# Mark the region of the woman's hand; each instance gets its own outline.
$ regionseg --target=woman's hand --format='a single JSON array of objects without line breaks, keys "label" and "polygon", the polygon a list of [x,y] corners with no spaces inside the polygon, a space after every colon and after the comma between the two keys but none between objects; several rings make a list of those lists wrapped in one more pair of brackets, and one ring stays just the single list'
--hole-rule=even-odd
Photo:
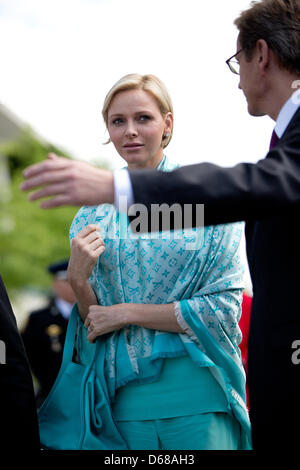
[{"label": "woman's hand", "polygon": [[93,305],[89,307],[89,312],[84,323],[84,324],[88,331],[88,336],[87,338],[89,342],[93,343],[97,337],[123,328],[128,324],[127,319],[128,304],[117,304],[110,306],[105,306]]},{"label": "woman's hand", "polygon": [[178,323],[174,311],[174,303],[166,304],[144,304],[125,303],[108,306],[90,305],[88,314],[84,324],[88,331],[88,340],[94,343],[95,337],[116,331],[129,325],[134,325],[150,329],[170,332],[173,333],[184,333],[184,331]]},{"label": "woman's hand", "polygon": [[92,224],[83,228],[72,240],[71,252],[68,267],[68,279],[72,287],[76,290],[87,283],[91,275],[96,262],[98,258],[105,250],[105,246],[99,231],[101,229],[96,225]]}]

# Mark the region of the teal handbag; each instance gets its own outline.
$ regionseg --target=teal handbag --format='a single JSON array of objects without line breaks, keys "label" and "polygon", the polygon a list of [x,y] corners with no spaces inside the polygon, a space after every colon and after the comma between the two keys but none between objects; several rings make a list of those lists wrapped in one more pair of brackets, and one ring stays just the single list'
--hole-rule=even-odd
[{"label": "teal handbag", "polygon": [[[41,444],[43,448],[59,450],[123,450],[128,449],[115,424],[111,412],[108,391],[104,376],[105,342],[100,337],[96,340],[94,354],[91,363],[87,366],[72,362],[77,326],[79,319],[77,304],[75,304],[72,310],[67,330],[61,367],[56,380],[48,396],[38,411],[38,416]],[[103,374],[96,374],[96,364],[98,372],[103,370]]]}]

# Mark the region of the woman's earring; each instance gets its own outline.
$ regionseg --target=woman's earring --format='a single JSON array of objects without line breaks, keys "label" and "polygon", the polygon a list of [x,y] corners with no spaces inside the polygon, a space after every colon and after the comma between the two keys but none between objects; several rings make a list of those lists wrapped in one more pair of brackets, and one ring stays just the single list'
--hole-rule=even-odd
[{"label": "woman's earring", "polygon": [[169,132],[165,133],[163,137],[165,138],[169,137],[170,134],[168,133]]}]

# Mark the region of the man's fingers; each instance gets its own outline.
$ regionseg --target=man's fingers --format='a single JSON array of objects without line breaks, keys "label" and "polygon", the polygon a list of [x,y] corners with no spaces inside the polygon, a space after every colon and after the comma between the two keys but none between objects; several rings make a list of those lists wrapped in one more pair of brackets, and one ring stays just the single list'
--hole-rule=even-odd
[{"label": "man's fingers", "polygon": [[65,185],[61,184],[52,184],[35,192],[30,194],[29,199],[31,201],[35,201],[35,200],[51,196],[62,195],[64,194]]},{"label": "man's fingers", "polygon": [[59,163],[59,159],[50,158],[48,159],[43,161],[32,165],[26,168],[23,172],[23,177],[28,178],[34,176],[42,171],[54,169],[53,167],[56,167]]},{"label": "man's fingers", "polygon": [[60,157],[53,153],[49,153],[48,158],[41,162],[32,165],[26,168],[23,172],[24,178],[30,178],[42,172],[47,171],[61,170],[65,168],[69,168],[73,164],[73,160],[62,157]]},{"label": "man's fingers", "polygon": [[[29,179],[21,184],[21,189],[24,191],[32,189],[38,187],[51,184],[52,183],[58,183],[66,180],[66,176],[65,172],[57,168],[58,167],[53,165],[50,167],[46,168],[51,171],[44,172],[45,167],[41,169],[32,167],[34,172],[27,176]],[[43,163],[36,165],[45,165]],[[48,161],[45,164],[52,162]]]},{"label": "man's fingers", "polygon": [[[75,204],[71,198],[67,195],[61,195],[54,197],[42,202],[41,201],[40,208],[45,209],[50,209],[62,206],[67,206],[69,205],[74,206]],[[77,205],[81,206],[81,203]]]},{"label": "man's fingers", "polygon": [[47,157],[48,159],[55,160],[62,158],[60,157],[54,153],[49,153]]}]

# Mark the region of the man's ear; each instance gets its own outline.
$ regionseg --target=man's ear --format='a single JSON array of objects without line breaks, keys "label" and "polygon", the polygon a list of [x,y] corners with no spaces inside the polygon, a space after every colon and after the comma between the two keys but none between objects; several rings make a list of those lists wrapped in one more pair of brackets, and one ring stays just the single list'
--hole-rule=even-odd
[{"label": "man's ear", "polygon": [[265,73],[266,69],[269,68],[270,64],[271,56],[271,50],[268,45],[266,41],[263,39],[259,39],[256,44],[257,56],[257,64],[261,72]]}]

